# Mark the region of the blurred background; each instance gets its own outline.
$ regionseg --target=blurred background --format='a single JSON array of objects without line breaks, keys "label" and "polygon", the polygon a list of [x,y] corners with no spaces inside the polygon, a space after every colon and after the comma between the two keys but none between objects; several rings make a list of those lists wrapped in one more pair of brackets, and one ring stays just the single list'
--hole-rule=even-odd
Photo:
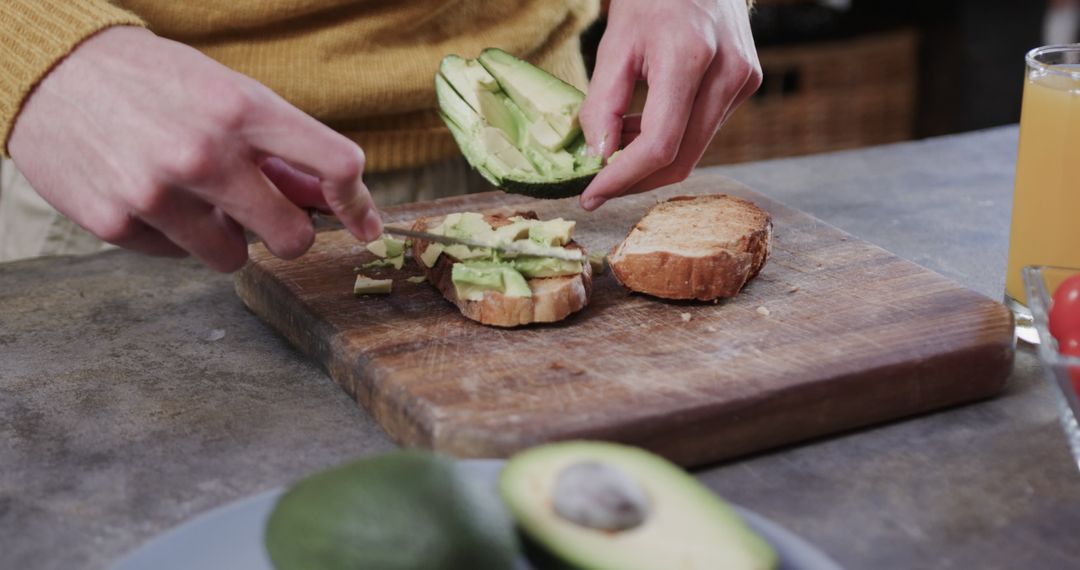
[{"label": "blurred background", "polygon": [[[1025,51],[1042,44],[1077,42],[1080,0],[758,0],[752,23],[765,78],[760,91],[737,110],[706,152],[702,165],[724,164],[860,147],[967,131],[1019,122]],[[582,38],[588,62],[604,25],[600,22]],[[646,90],[642,84],[636,101],[642,101]]]}]

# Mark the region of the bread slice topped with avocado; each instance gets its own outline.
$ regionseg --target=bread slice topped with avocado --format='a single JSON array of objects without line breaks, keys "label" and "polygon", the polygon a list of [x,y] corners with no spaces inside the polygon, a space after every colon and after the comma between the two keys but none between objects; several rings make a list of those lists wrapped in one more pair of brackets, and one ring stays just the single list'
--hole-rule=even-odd
[{"label": "bread slice topped with avocado", "polygon": [[440,114],[470,165],[499,189],[540,198],[562,198],[580,194],[602,166],[602,158],[587,155],[585,141],[578,119],[578,113],[585,96],[581,91],[545,71],[502,50],[489,48],[472,61],[452,54],[445,57],[435,78],[435,85]]},{"label": "bread slice topped with avocado", "polygon": [[694,299],[703,301],[735,296],[745,284],[761,271],[771,253],[772,223],[770,214],[747,200],[723,194],[717,195],[674,197],[651,208],[631,230],[626,238],[613,249],[608,259],[611,270],[620,283],[631,290],[663,298],[686,300]]},{"label": "bread slice topped with avocado", "polygon": [[483,243],[505,243],[526,240],[541,246],[581,250],[582,261],[526,255],[508,257],[492,249],[434,243],[418,240],[413,243],[413,257],[424,270],[429,281],[468,318],[489,326],[510,327],[561,320],[587,306],[592,290],[591,268],[584,249],[571,238],[575,222],[561,219],[541,221],[531,212],[508,216],[467,212],[450,214],[441,218],[420,218],[413,225],[414,230],[469,239]]}]

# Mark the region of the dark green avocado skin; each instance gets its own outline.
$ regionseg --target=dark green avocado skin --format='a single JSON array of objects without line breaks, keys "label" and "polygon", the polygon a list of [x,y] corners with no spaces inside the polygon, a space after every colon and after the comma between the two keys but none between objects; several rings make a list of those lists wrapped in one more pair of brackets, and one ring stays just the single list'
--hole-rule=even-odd
[{"label": "dark green avocado skin", "polygon": [[364,459],[312,475],[293,486],[278,501],[268,521],[263,540],[275,570],[416,570],[513,570],[520,548],[511,520],[498,498],[460,473],[453,460],[432,453],[417,451],[402,451]]},{"label": "dark green avocado skin", "polygon": [[597,173],[591,173],[577,177],[563,180],[547,182],[523,181],[518,181],[510,179],[503,179],[501,183],[501,189],[509,193],[518,194],[540,199],[561,199],[579,195],[585,190]]}]

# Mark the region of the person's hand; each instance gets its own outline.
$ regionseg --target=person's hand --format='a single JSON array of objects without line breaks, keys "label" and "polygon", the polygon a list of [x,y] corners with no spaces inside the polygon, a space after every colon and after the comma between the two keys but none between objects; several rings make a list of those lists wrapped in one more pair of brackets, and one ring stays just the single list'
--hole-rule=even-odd
[{"label": "person's hand", "polygon": [[117,26],[99,33],[79,46],[40,83],[19,114],[8,145],[14,162],[38,193],[58,210],[101,239],[123,247],[155,255],[194,255],[219,272],[239,269],[248,257],[243,227],[255,232],[275,255],[286,258],[298,257],[311,246],[315,235],[306,207],[329,209],[361,240],[375,239],[381,231],[381,220],[361,179],[365,156],[354,143],[290,105],[257,81],[226,68],[193,49],[138,28]]},{"label": "person's hand", "polygon": [[[622,144],[626,145],[617,158],[598,174],[580,198],[582,207],[592,211],[614,196],[642,192],[686,179],[700,159],[710,141],[731,112],[760,86],[762,76],[752,37],[745,0],[611,0],[606,30],[599,45],[592,80],[579,117],[590,151],[606,158]],[[641,117],[625,117],[636,82],[639,78],[647,81],[649,90]]]}]

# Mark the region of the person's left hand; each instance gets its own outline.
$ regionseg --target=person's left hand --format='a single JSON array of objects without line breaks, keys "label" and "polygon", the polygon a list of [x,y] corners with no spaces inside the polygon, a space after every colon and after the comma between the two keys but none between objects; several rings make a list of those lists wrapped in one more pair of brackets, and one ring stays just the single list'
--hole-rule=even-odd
[{"label": "person's left hand", "polygon": [[[591,152],[606,158],[622,144],[626,145],[615,161],[601,171],[579,199],[583,208],[592,211],[613,197],[646,191],[687,178],[717,131],[733,110],[760,87],[762,76],[753,41],[745,0],[613,0],[609,9],[607,27],[599,45],[593,77],[579,116]],[[645,79],[650,87],[641,117],[625,117],[637,79]]]}]

